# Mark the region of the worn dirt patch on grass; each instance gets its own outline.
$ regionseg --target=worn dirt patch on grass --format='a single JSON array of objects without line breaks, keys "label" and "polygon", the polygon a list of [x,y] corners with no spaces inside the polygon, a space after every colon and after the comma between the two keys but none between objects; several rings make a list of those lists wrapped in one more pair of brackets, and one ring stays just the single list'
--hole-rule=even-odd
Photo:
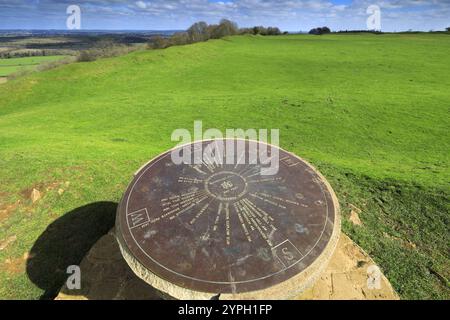
[{"label": "worn dirt patch on grass", "polygon": [[2,240],[0,240],[0,251],[5,250],[9,245],[13,243],[17,240],[17,236],[15,235],[14,235]]},{"label": "worn dirt patch on grass", "polygon": [[35,190],[39,191],[42,196],[47,192],[51,191],[59,187],[59,186],[63,184],[62,182],[52,181],[54,182],[41,182],[37,183],[30,187],[28,187],[24,189],[19,192],[22,197],[26,200],[30,200],[33,192],[33,190]]},{"label": "worn dirt patch on grass", "polygon": [[4,192],[0,192],[0,224],[8,218],[17,208],[20,204],[20,200],[19,200],[14,203],[7,203],[7,199],[9,195],[9,194]]},{"label": "worn dirt patch on grass", "polygon": [[26,272],[25,271],[25,263],[26,261],[23,256],[18,258],[8,258],[3,262],[1,263],[0,267],[0,271],[8,273],[12,275],[22,273]]},{"label": "worn dirt patch on grass", "polygon": [[11,195],[10,193],[0,192],[0,225],[5,221],[16,211],[19,206],[23,205],[27,205],[27,201],[33,201],[33,191],[36,190],[39,192],[39,201],[45,194],[45,193],[56,189],[61,196],[70,183],[66,182],[67,183],[52,181],[54,182],[41,182],[37,183],[30,187],[25,188],[18,193],[24,200],[18,200],[13,203],[8,203],[8,199]]}]

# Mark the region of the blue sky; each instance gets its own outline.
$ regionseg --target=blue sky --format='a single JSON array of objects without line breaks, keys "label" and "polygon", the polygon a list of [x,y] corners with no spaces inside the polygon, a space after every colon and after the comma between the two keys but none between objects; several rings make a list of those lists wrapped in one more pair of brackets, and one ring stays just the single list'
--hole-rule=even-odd
[{"label": "blue sky", "polygon": [[184,29],[194,22],[201,20],[214,24],[224,17],[237,22],[241,26],[266,25],[277,26],[286,31],[305,31],[318,26],[328,26],[334,30],[357,29],[366,29],[367,9],[370,5],[378,5],[381,9],[382,31],[421,30],[442,30],[450,25],[450,0],[291,0],[140,0],[136,1],[122,0],[0,0],[0,29],[66,29],[66,8],[70,5],[78,5],[81,9],[81,25],[84,30],[95,29],[113,30],[126,29]]}]

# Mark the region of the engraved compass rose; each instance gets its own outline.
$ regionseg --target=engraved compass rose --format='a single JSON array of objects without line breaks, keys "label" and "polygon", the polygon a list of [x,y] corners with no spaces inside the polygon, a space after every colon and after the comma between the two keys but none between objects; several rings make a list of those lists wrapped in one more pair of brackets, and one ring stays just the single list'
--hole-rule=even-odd
[{"label": "engraved compass rose", "polygon": [[[244,152],[235,156],[234,164],[227,164],[225,160],[215,157],[204,157],[199,164],[173,165],[169,152],[159,156],[140,170],[126,192],[118,210],[117,224],[121,246],[145,268],[165,280],[184,288],[202,292],[231,293],[259,290],[278,284],[302,272],[324,253],[329,244],[334,245],[338,220],[338,205],[333,192],[323,177],[308,164],[299,158],[280,149],[280,168],[278,174],[273,176],[261,176],[261,166],[257,164],[246,164],[240,159],[250,159],[252,150],[247,140]],[[194,155],[195,148],[208,146],[213,141],[204,141],[191,144],[191,150]],[[223,158],[228,154],[226,149]]]}]

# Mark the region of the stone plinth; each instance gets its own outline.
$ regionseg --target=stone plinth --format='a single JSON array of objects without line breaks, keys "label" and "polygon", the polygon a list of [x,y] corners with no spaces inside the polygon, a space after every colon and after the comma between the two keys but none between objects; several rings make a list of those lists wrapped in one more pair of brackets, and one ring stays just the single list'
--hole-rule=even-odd
[{"label": "stone plinth", "polygon": [[[56,299],[61,300],[144,300],[171,299],[147,284],[133,273],[123,258],[112,230],[95,244],[80,265],[82,277],[82,290],[68,290],[65,285]],[[360,247],[355,244],[345,235],[341,234],[337,247],[328,266],[313,286],[300,296],[295,297],[295,299],[308,300],[350,299],[365,300],[373,300],[382,299],[397,300],[398,296],[384,275],[380,275],[380,289],[368,289],[367,282],[370,277],[367,271],[369,267],[376,265],[373,261]]]}]

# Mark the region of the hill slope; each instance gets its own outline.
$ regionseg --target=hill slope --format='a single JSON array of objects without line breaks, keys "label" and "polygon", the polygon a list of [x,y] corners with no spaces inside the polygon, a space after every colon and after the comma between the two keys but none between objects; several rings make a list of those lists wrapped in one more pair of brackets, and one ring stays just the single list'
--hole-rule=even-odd
[{"label": "hill slope", "polygon": [[[101,201],[118,202],[134,171],[150,158],[174,145],[170,140],[171,132],[178,128],[192,129],[194,120],[203,120],[204,128],[280,128],[281,146],[309,160],[325,174],[337,192],[344,211],[344,230],[374,257],[403,298],[449,298],[448,213],[450,171],[448,167],[450,140],[448,115],[450,96],[450,66],[447,58],[450,47],[450,37],[443,35],[332,35],[326,36],[237,37],[163,50],[136,52],[125,56],[86,63],[76,63],[0,85],[0,213],[0,240],[18,238],[0,252],[0,297],[29,298],[52,295],[64,277],[65,270],[52,270],[54,265],[67,266],[65,245],[58,246],[59,254],[51,255],[44,261],[26,256],[39,241],[50,223],[79,207]],[[350,203],[362,209],[362,227],[354,226],[348,221]],[[34,204],[28,198],[33,187],[41,190],[43,198]],[[72,238],[73,250],[85,250],[75,243],[89,235]]]}]

